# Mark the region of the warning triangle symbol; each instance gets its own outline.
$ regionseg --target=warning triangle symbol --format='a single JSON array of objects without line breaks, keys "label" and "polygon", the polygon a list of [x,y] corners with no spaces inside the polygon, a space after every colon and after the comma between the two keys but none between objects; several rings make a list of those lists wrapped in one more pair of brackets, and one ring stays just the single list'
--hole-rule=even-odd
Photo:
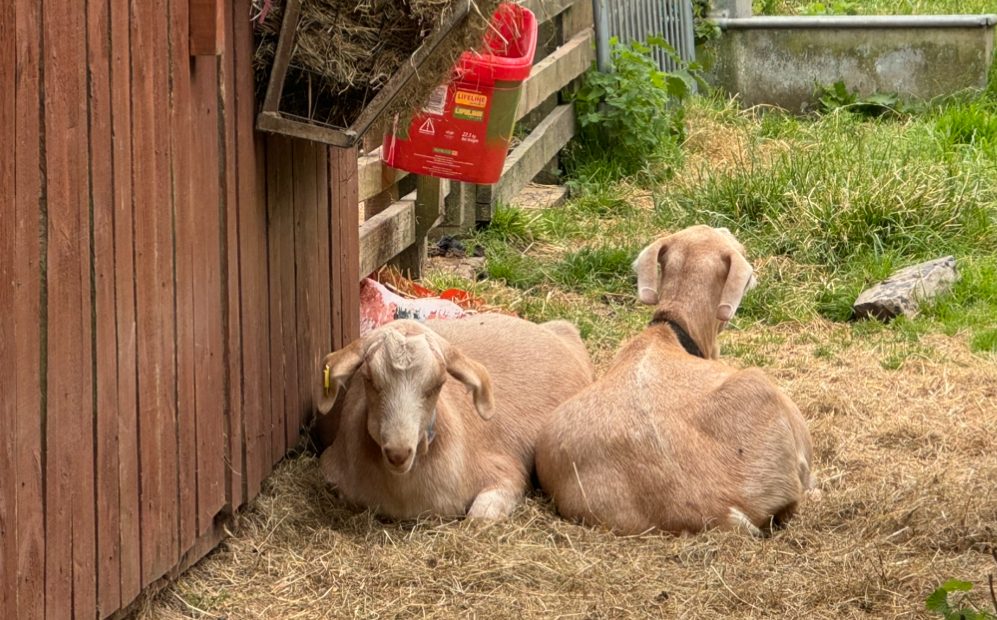
[{"label": "warning triangle symbol", "polygon": [[431,118],[427,118],[421,126],[420,125],[419,132],[430,135],[435,135],[435,128]]}]

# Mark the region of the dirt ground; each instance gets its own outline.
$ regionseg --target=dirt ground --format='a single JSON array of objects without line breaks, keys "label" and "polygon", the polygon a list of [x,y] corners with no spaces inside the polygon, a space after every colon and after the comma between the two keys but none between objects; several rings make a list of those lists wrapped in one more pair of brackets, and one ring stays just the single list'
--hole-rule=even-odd
[{"label": "dirt ground", "polygon": [[918,355],[905,355],[899,369],[888,363],[897,347],[910,347],[890,331],[861,337],[848,326],[816,323],[806,325],[762,327],[722,335],[726,350],[742,352],[728,363],[762,365],[797,402],[809,422],[815,445],[821,498],[806,504],[788,527],[763,540],[723,531],[687,537],[650,534],[627,538],[561,521],[541,495],[532,496],[509,521],[489,524],[435,520],[391,524],[337,507],[323,483],[313,455],[285,461],[224,544],[138,611],[139,618],[570,618],[680,617],[685,618],[866,618],[927,617],[924,600],[941,582],[957,577],[977,584],[967,599],[989,610],[988,574],[997,573],[993,551],[997,546],[997,359],[971,354],[961,336],[929,336],[916,343]]}]

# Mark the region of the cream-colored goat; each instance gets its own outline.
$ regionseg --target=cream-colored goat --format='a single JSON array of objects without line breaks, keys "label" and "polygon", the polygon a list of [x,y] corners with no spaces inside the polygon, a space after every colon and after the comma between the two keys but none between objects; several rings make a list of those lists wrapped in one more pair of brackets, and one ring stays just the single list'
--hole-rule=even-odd
[{"label": "cream-colored goat", "polygon": [[505,315],[481,314],[457,320],[418,322],[403,319],[387,324],[325,358],[329,387],[319,405],[320,412],[328,413],[341,387],[347,388],[334,441],[323,453],[320,462],[324,475],[344,500],[394,518],[409,518],[427,514],[496,518],[508,515],[520,501],[530,482],[536,437],[557,406],[593,380],[592,366],[576,328],[563,320],[539,325]]},{"label": "cream-colored goat", "polygon": [[638,533],[654,529],[672,532],[696,532],[715,525],[742,528],[754,533],[791,515],[813,483],[810,472],[812,449],[808,429],[797,407],[759,369],[737,370],[718,362],[717,334],[734,315],[745,290],[753,284],[753,275],[742,246],[724,229],[696,226],[659,239],[642,251],[636,262],[640,301],[657,306],[649,327],[623,346],[605,376],[560,406],[537,444],[537,473],[542,487],[553,496],[559,512],[565,517],[603,525],[624,533]]}]

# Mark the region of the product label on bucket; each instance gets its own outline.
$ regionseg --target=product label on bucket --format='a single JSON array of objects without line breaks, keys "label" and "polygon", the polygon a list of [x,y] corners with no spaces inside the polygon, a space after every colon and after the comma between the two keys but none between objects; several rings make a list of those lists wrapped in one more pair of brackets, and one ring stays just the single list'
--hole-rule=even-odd
[{"label": "product label on bucket", "polygon": [[443,85],[436,88],[431,94],[426,106],[423,109],[424,112],[438,116],[444,115],[447,99],[448,89],[448,85]]},{"label": "product label on bucket", "polygon": [[454,107],[453,116],[458,119],[480,122],[484,120],[484,110],[478,110],[461,107]]},{"label": "product label on bucket", "polygon": [[486,108],[488,101],[488,96],[483,94],[459,90],[455,94],[455,103],[459,106],[468,106],[478,108]]}]

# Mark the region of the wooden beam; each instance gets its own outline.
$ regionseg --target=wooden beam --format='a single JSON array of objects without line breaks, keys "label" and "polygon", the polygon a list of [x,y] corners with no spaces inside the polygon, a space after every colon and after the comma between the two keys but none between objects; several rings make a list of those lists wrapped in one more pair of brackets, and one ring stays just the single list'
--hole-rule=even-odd
[{"label": "wooden beam", "polygon": [[279,112],[264,109],[257,117],[257,129],[268,132],[330,145],[338,147],[349,147],[356,142],[354,135],[348,131],[343,131],[297,119]]},{"label": "wooden beam", "polygon": [[189,34],[190,56],[216,56],[221,54],[224,47],[224,20],[222,12],[225,4],[222,0],[189,0]]},{"label": "wooden beam", "polygon": [[278,112],[280,100],[292,52],[295,35],[300,14],[300,0],[288,0],[285,6],[281,29],[272,65],[271,72],[263,105],[263,112]]},{"label": "wooden beam", "polygon": [[415,243],[415,199],[408,199],[396,202],[386,209],[364,222],[359,231],[360,247],[360,278],[366,277],[406,249]]},{"label": "wooden beam", "polygon": [[508,202],[566,145],[575,132],[575,116],[572,104],[565,104],[558,107],[540,123],[520,145],[507,158],[500,181],[494,185],[478,187],[478,202],[477,217],[479,221],[490,220],[492,205],[501,202]]},{"label": "wooden beam", "polygon": [[516,118],[520,119],[539,106],[552,95],[559,91],[590,68],[595,56],[593,45],[594,37],[592,29],[585,29],[534,66],[529,77],[524,83]]}]

